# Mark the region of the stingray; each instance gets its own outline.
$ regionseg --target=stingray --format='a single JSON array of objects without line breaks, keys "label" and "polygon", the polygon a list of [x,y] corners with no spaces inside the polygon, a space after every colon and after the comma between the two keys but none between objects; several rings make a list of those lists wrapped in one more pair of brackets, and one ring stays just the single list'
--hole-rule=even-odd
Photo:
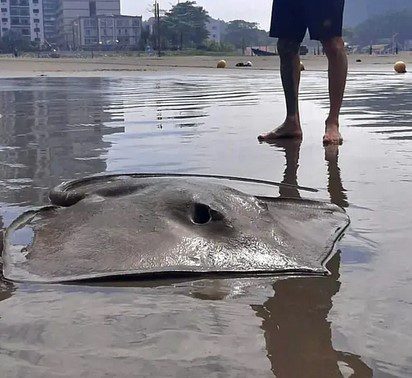
[{"label": "stingray", "polygon": [[333,251],[333,246],[350,222],[344,210],[333,204],[313,200],[264,197],[250,195],[216,181],[194,177],[127,175],[110,175],[93,177],[64,183],[50,192],[51,205],[31,210],[21,215],[5,231],[3,255],[3,273],[5,278],[12,281],[28,281],[50,283],[89,280],[133,279],[160,276],[223,274],[242,275],[275,274],[328,274],[325,264]]}]

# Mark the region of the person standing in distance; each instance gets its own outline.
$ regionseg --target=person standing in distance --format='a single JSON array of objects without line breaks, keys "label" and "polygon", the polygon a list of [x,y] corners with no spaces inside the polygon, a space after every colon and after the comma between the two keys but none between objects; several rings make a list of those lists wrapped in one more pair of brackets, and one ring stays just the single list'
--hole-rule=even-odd
[{"label": "person standing in distance", "polygon": [[325,123],[325,133],[323,139],[324,144],[341,144],[343,139],[339,131],[339,115],[343,99],[346,82],[348,66],[347,57],[342,34],[343,13],[345,0],[274,0],[273,6],[270,36],[278,38],[278,51],[280,58],[280,67],[282,83],[286,100],[287,115],[283,124],[271,131],[258,136],[259,141],[268,141],[280,138],[302,138],[302,132],[299,115],[298,96],[300,77],[300,64],[299,49],[308,28],[311,39],[321,41],[323,48],[328,60],[330,111]]}]

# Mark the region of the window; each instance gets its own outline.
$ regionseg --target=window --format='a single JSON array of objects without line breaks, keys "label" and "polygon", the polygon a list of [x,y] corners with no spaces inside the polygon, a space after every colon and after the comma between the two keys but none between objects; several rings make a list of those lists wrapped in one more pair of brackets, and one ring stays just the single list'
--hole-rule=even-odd
[{"label": "window", "polygon": [[33,4],[38,4],[39,2],[39,0],[33,0]]},{"label": "window", "polygon": [[39,13],[39,9],[33,9],[33,13],[38,14]]},{"label": "window", "polygon": [[11,5],[18,6],[28,6],[29,4],[28,0],[11,0]]},{"label": "window", "polygon": [[30,35],[30,33],[29,29],[22,29],[22,34],[25,35]]},{"label": "window", "polygon": [[2,28],[2,32],[4,33],[8,31],[10,29],[6,28]]},{"label": "window", "polygon": [[3,12],[7,12],[7,8],[1,8],[2,13]]},{"label": "window", "polygon": [[40,28],[34,28],[34,32],[39,33],[40,32]]},{"label": "window", "polygon": [[1,0],[1,3],[6,3],[8,1],[6,0]]},{"label": "window", "polygon": [[40,21],[40,20],[36,18],[32,21],[34,21],[34,23],[39,23]]},{"label": "window", "polygon": [[2,22],[6,23],[7,21],[8,23],[8,18],[2,18]]},{"label": "window", "polygon": [[27,7],[19,7],[15,6],[17,7],[12,7],[10,8],[10,12],[12,16],[28,16],[30,15],[29,8]]}]

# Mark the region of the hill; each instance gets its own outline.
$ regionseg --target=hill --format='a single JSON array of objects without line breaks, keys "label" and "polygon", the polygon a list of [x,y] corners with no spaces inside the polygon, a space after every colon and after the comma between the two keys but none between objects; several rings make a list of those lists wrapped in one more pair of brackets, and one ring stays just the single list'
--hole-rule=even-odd
[{"label": "hill", "polygon": [[412,0],[346,0],[345,17],[345,27],[352,27],[357,25],[371,17],[378,15],[384,14],[388,12],[395,12],[400,11],[406,9],[412,10]]}]

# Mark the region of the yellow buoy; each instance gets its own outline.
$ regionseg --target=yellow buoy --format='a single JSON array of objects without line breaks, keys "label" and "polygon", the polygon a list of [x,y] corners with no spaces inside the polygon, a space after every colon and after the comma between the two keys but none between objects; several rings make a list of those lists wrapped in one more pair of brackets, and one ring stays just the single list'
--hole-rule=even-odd
[{"label": "yellow buoy", "polygon": [[305,66],[304,66],[303,62],[300,62],[300,70],[303,71],[305,70]]},{"label": "yellow buoy", "polygon": [[399,62],[396,62],[394,66],[394,70],[398,73],[404,73],[408,72],[406,70],[406,66],[405,62],[401,61],[397,61]]},{"label": "yellow buoy", "polygon": [[227,64],[228,63],[224,60],[220,60],[217,64],[217,68],[226,68]]}]

